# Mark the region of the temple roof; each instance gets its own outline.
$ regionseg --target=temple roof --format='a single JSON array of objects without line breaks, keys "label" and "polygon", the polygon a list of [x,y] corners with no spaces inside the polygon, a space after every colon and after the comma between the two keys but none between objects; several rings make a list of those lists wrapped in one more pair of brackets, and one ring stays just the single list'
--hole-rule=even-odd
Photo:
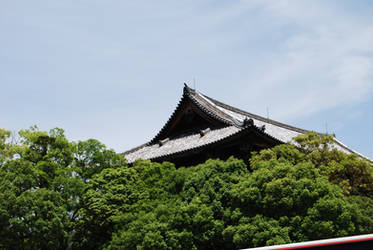
[{"label": "temple roof", "polygon": [[[166,157],[210,146],[214,144],[219,143],[249,131],[257,133],[267,137],[279,143],[294,143],[293,138],[299,135],[310,131],[302,129],[259,116],[228,105],[207,96],[189,87],[185,84],[182,97],[177,107],[167,122],[155,137],[149,142],[133,149],[123,153],[130,164],[137,159],[147,159],[151,160],[162,159]],[[370,159],[352,150],[334,138],[334,147],[346,153],[354,153],[370,161]],[[204,122],[194,123],[187,126],[183,123],[192,111],[195,117]]]}]

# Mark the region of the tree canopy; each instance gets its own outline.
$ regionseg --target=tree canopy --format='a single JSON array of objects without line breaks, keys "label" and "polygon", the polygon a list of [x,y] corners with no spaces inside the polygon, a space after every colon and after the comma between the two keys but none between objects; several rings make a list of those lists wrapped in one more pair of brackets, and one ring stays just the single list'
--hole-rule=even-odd
[{"label": "tree canopy", "polygon": [[39,131],[36,127],[20,131],[16,139],[9,131],[0,128],[0,249],[235,249],[353,235],[373,232],[373,166],[356,155],[349,155],[332,148],[333,137],[312,133],[295,138],[296,145],[286,144],[252,154],[249,168],[242,160],[231,157],[227,160],[211,159],[200,165],[176,168],[171,162],[158,163],[140,160],[129,166],[122,155],[106,148],[102,143],[92,139],[76,143],[68,141],[62,129],[54,129],[49,132]]}]

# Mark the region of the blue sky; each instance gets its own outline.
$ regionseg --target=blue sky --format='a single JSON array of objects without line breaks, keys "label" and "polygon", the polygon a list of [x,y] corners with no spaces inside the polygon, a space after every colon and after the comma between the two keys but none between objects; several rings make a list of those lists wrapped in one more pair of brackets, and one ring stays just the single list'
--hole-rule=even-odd
[{"label": "blue sky", "polygon": [[58,126],[64,129],[68,138],[75,141],[96,138],[119,153],[150,140],[166,122],[181,97],[184,81],[192,86],[195,77],[197,90],[214,98],[245,110],[265,116],[268,106],[270,118],[307,129],[325,132],[327,123],[328,131],[336,134],[338,139],[359,152],[373,159],[372,140],[373,74],[373,3],[369,1],[317,0],[291,1],[277,0],[217,1],[201,1],[181,0],[175,1],[51,0],[5,0],[0,2],[0,81],[1,87],[0,110],[0,127],[15,131],[35,124],[45,131]]}]

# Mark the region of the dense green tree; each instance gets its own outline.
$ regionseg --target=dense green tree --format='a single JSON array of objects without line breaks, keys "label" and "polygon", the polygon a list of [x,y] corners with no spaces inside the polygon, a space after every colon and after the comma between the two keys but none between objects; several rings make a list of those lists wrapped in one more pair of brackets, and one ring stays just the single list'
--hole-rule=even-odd
[{"label": "dense green tree", "polygon": [[0,172],[0,209],[1,213],[0,222],[0,247],[8,249],[57,249],[66,248],[68,244],[68,237],[73,229],[72,224],[80,193],[81,184],[78,179],[74,178],[73,170],[70,166],[73,160],[74,145],[65,138],[61,129],[54,129],[49,133],[38,131],[35,126],[29,130],[23,130],[19,132],[19,144],[11,143],[10,132],[2,131],[2,146]]},{"label": "dense green tree", "polygon": [[94,139],[76,143],[68,142],[61,129],[54,129],[47,133],[34,128],[22,130],[17,138],[8,131],[0,129],[0,249],[231,249],[278,244],[373,232],[373,179],[372,164],[354,155],[349,155],[333,148],[333,137],[312,133],[295,138],[296,145],[284,144],[252,154],[249,167],[242,161],[232,157],[227,160],[211,159],[197,166],[176,168],[172,163],[157,163],[139,160],[129,167],[123,156],[109,149]]},{"label": "dense green tree", "polygon": [[0,129],[0,248],[11,249],[66,249],[75,245],[75,240],[82,240],[76,236],[83,217],[79,212],[83,203],[81,202],[86,189],[87,183],[93,175],[108,167],[117,167],[125,164],[125,158],[111,150],[107,150],[105,146],[93,139],[75,144],[68,141],[61,129],[54,129],[49,132],[39,131],[35,126],[27,130],[21,130],[16,138],[8,131]]}]

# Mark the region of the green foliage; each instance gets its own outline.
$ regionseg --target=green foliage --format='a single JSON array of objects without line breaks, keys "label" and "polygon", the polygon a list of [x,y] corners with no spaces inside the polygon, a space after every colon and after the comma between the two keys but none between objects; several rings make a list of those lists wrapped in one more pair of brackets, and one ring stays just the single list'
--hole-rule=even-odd
[{"label": "green foliage", "polygon": [[81,141],[77,143],[76,147],[75,158],[74,164],[75,170],[81,177],[85,182],[92,178],[94,174],[100,173],[103,169],[111,167],[120,167],[126,165],[124,157],[119,154],[117,154],[112,150],[106,149],[105,145],[94,139],[90,139],[86,141]]},{"label": "green foliage", "polygon": [[[67,249],[73,245],[72,239],[76,232],[77,226],[82,219],[78,212],[81,206],[81,200],[84,193],[87,178],[82,178],[79,160],[86,151],[78,150],[80,144],[96,146],[94,141],[81,142],[76,145],[67,140],[62,129],[53,129],[49,132],[39,131],[37,127],[32,127],[28,130],[19,131],[17,138],[10,138],[14,136],[8,131],[1,129],[0,134],[0,249]],[[118,162],[126,162],[121,156],[107,150],[102,146],[101,151],[107,152],[103,161],[108,163],[105,167],[118,166]],[[92,160],[96,164],[91,164],[92,168],[98,165]],[[90,156],[94,160],[95,153]]]},{"label": "green foliage", "polygon": [[72,170],[69,166],[73,160],[72,149],[72,144],[67,141],[60,129],[51,130],[50,133],[42,132],[33,127],[29,130],[21,130],[19,134],[21,143],[17,145],[8,142],[2,148],[3,159],[0,166],[0,209],[1,213],[0,222],[1,227],[0,234],[2,248],[17,249],[49,249],[64,248],[67,244],[68,235],[72,231],[70,214],[77,204],[79,183],[73,176]]},{"label": "green foliage", "polygon": [[66,139],[61,129],[55,129],[47,133],[34,128],[20,131],[17,144],[9,131],[0,130],[0,249],[234,249],[286,243],[373,232],[373,182],[372,165],[354,155],[348,155],[332,148],[333,137],[312,133],[295,138],[297,146],[286,144],[252,154],[249,168],[240,159],[230,158],[225,161],[211,159],[197,166],[177,169],[170,163],[157,163],[139,160],[129,167],[123,156],[108,149],[101,143],[93,139],[73,144]]}]

